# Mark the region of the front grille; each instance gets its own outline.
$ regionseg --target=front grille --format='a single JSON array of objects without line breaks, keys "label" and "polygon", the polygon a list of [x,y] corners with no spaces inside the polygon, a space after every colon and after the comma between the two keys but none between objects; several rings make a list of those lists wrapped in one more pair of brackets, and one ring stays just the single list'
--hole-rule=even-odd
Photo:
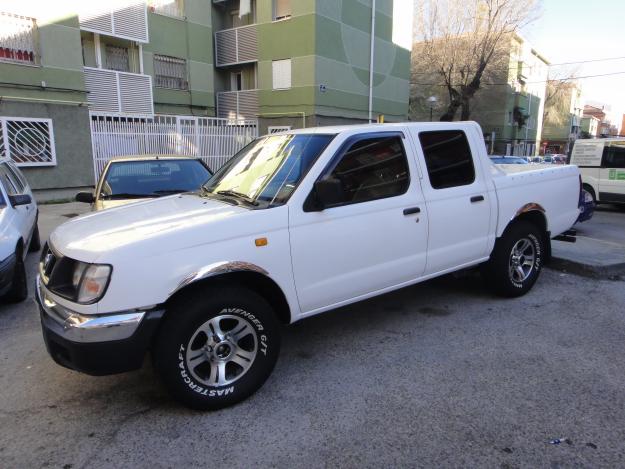
[{"label": "front grille", "polygon": [[43,249],[39,265],[39,271],[42,280],[45,286],[50,282],[51,276],[57,263],[58,259],[56,255],[49,246],[47,242]]}]

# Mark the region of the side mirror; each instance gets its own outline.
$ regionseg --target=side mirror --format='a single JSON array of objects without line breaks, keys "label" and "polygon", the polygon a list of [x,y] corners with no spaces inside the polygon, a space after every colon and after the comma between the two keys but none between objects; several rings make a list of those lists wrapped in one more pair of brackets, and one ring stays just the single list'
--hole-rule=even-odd
[{"label": "side mirror", "polygon": [[78,202],[89,203],[93,203],[95,200],[93,193],[89,192],[80,192],[76,194],[75,200]]},{"label": "side mirror", "polygon": [[321,211],[326,208],[342,203],[344,200],[343,184],[339,179],[333,178],[327,178],[316,181],[314,184],[314,193],[316,200],[317,210]]},{"label": "side mirror", "polygon": [[21,194],[23,195],[11,195],[9,196],[9,200],[12,206],[14,207],[23,205],[27,205],[32,203],[32,199],[30,195],[26,194]]}]

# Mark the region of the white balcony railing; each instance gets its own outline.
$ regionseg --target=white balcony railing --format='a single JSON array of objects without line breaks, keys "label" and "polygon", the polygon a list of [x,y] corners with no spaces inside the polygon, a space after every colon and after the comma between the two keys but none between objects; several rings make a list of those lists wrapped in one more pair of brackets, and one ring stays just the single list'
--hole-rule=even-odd
[{"label": "white balcony railing", "polygon": [[145,0],[111,0],[103,2],[84,1],[80,4],[79,17],[80,29],[100,34],[117,37],[143,43],[149,42],[147,16],[147,8]]},{"label": "white balcony railing", "polygon": [[115,71],[89,67],[84,67],[85,84],[88,92],[87,97],[91,111],[110,113],[117,113],[141,115],[154,115],[153,107],[152,84],[151,76],[147,75]]},{"label": "white balcony railing", "polygon": [[218,117],[230,119],[257,119],[259,109],[258,98],[258,90],[249,90],[222,92],[217,93],[217,109]]},{"label": "white balcony railing", "polygon": [[38,63],[37,42],[37,28],[35,19],[5,12],[0,12],[0,61],[34,65]]},{"label": "white balcony railing", "polygon": [[216,66],[224,66],[258,61],[258,50],[257,27],[256,23],[251,25],[217,31],[215,35]]}]

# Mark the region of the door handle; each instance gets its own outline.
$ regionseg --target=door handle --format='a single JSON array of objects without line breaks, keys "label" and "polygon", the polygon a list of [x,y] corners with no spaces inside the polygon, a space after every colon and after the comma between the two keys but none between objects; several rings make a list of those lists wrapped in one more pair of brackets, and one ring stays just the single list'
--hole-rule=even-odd
[{"label": "door handle", "polygon": [[484,196],[482,195],[477,195],[479,196],[474,196],[470,198],[471,203],[474,203],[484,201]]},{"label": "door handle", "polygon": [[403,214],[406,215],[417,214],[421,211],[419,207],[414,207],[410,208],[407,208],[403,210]]}]

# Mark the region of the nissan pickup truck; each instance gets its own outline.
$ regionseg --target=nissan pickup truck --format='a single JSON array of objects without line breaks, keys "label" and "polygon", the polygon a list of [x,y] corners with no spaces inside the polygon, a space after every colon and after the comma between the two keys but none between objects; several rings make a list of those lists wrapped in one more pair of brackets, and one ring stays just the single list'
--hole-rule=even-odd
[{"label": "nissan pickup truck", "polygon": [[153,365],[169,392],[182,403],[195,409],[217,409],[239,402],[258,390],[269,376],[278,358],[282,325],[454,271],[479,266],[488,286],[501,295],[514,298],[531,290],[549,254],[550,239],[568,231],[578,217],[581,180],[576,166],[493,165],[487,156],[480,125],[470,122],[363,125],[305,129],[260,137],[241,150],[198,191],[151,200],[78,217],[54,229],[42,253],[36,287],[44,338],[50,354],[58,364],[95,376],[140,369],[147,353],[151,353]]}]

